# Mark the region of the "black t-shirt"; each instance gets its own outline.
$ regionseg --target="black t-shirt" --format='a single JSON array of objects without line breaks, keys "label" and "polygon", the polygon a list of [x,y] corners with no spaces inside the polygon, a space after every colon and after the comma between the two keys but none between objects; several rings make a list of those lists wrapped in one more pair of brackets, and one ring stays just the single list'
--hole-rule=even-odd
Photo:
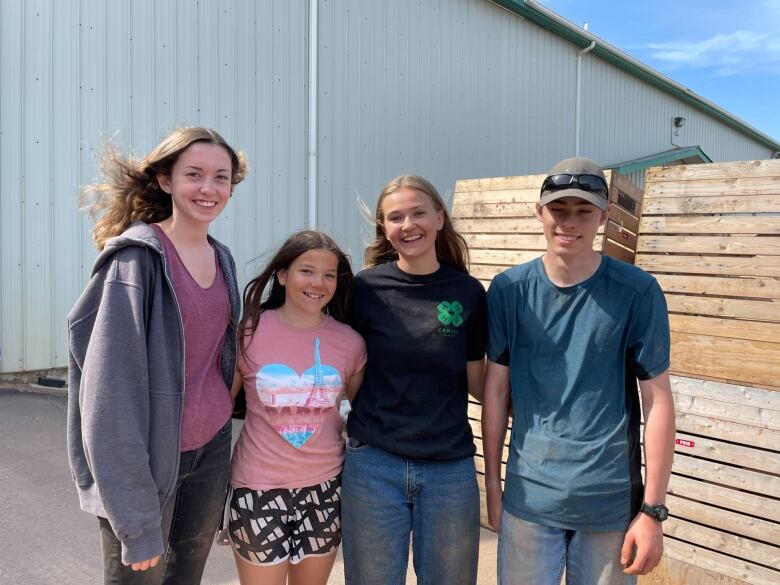
[{"label": "black t-shirt", "polygon": [[486,304],[484,288],[475,278],[445,265],[429,275],[411,275],[400,270],[394,261],[362,271],[355,278],[351,325],[366,341],[368,358],[364,380],[354,402],[346,427],[350,437],[403,457],[417,460],[442,461],[472,456],[475,452],[472,433],[467,418],[468,391],[466,363],[483,358],[486,344]]}]

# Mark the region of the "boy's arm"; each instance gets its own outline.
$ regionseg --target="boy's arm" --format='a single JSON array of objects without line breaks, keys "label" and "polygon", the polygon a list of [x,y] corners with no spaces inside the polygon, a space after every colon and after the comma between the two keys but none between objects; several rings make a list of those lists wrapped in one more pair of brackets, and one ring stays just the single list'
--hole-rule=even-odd
[{"label": "boy's arm", "polygon": [[483,392],[485,377],[485,358],[478,360],[467,361],[467,375],[468,393],[475,399],[482,402],[483,398]]},{"label": "boy's arm", "polygon": [[499,531],[502,508],[501,461],[508,423],[510,389],[509,376],[509,368],[488,360],[482,408],[482,417],[481,421],[485,466],[485,476],[488,514],[488,521],[491,529]]},{"label": "boy's arm", "polygon": [[[672,465],[674,451],[675,425],[674,405],[668,370],[653,378],[639,381],[645,422],[644,436],[645,474],[644,501],[649,504],[664,504]],[[660,561],[663,551],[663,536],[661,523],[641,511],[633,520],[626,534],[621,554],[621,562],[626,568],[623,572],[634,575],[644,575],[650,572]]]}]

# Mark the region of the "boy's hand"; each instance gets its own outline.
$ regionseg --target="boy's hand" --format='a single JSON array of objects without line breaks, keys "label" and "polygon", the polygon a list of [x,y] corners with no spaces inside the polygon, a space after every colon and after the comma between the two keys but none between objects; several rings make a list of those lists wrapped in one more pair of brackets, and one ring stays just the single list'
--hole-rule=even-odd
[{"label": "boy's hand", "polygon": [[660,561],[663,553],[663,533],[661,523],[640,511],[632,521],[626,533],[621,551],[621,563],[624,567],[624,573],[632,575],[645,575],[654,569]]},{"label": "boy's hand", "polygon": [[500,480],[490,481],[486,480],[486,494],[488,517],[488,524],[494,531],[498,532],[500,528],[502,509],[502,492]]},{"label": "boy's hand", "polygon": [[144,571],[151,568],[155,567],[158,563],[161,557],[159,554],[158,556],[142,561],[143,562],[133,563],[130,568],[134,571]]}]

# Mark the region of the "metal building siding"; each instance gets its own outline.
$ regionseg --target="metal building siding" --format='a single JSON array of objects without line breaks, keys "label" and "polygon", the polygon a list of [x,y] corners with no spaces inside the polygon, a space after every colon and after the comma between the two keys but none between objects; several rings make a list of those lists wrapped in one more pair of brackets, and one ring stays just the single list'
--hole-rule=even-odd
[{"label": "metal building siding", "polygon": [[21,191],[22,156],[20,150],[22,121],[20,116],[23,90],[23,63],[17,56],[17,49],[23,39],[21,6],[17,3],[3,3],[0,21],[0,69],[3,81],[0,85],[0,360],[10,363],[21,349],[16,347],[14,353],[8,353],[9,342],[17,340],[17,332],[23,328],[21,305],[23,294],[22,271],[22,232],[19,224],[23,207],[23,195]]},{"label": "metal building siding", "polygon": [[[414,172],[430,178],[446,196],[458,178],[499,176],[542,172],[558,159],[575,154],[576,61],[578,48],[559,37],[485,0],[362,2],[358,0],[322,0],[320,9],[319,78],[319,217],[321,226],[333,232],[352,252],[356,267],[361,266],[363,246],[373,230],[362,218],[355,201],[359,196],[373,210],[379,190],[389,179],[403,172]],[[686,116],[685,145],[698,145],[715,160],[766,158],[771,153],[764,147],[667,94],[590,55],[582,57],[581,153],[609,164],[671,149],[671,120],[678,115]]]},{"label": "metal building siding", "polygon": [[715,161],[767,158],[770,154],[767,148],[705,115],[698,110],[598,59],[585,54],[582,69],[582,112],[581,153],[605,164],[615,163],[667,150],[674,147],[672,140],[672,119],[677,116],[683,116],[687,121],[676,139],[680,146],[698,146]]},{"label": "metal building siding", "polygon": [[67,364],[66,314],[87,281],[96,252],[90,237],[91,221],[78,211],[78,187],[96,180],[95,154],[110,137],[121,148],[142,155],[177,125],[214,126],[232,144],[246,152],[251,170],[211,233],[232,247],[242,282],[251,277],[256,267],[249,262],[306,222],[306,127],[307,7],[305,2],[201,1],[107,3],[100,0],[70,1],[0,2],[0,221],[0,373],[59,367]]},{"label": "metal building siding", "polygon": [[[365,2],[344,0],[323,2],[320,9],[319,98],[319,224],[336,234],[341,242],[350,248],[356,266],[361,266],[364,241],[371,228],[361,217],[354,200],[359,196],[373,209],[379,189],[392,177],[409,171],[429,177],[445,196],[450,196],[456,179],[530,172],[546,167],[564,149],[574,149],[574,48],[532,25],[483,0]],[[552,88],[541,105],[538,95],[540,87]]]},{"label": "metal building siding", "polygon": [[[259,268],[251,260],[278,244],[307,221],[308,1],[186,0],[128,2],[29,0],[0,3],[0,320],[0,373],[66,365],[65,315],[86,282],[96,253],[89,236],[90,221],[77,211],[78,187],[96,180],[95,151],[111,136],[121,148],[142,155],[172,128],[185,124],[213,126],[249,157],[250,173],[212,231],[233,249],[242,283]],[[352,254],[356,268],[363,262],[363,246],[373,230],[358,211],[358,196],[373,209],[380,187],[399,173],[414,172],[430,178],[449,199],[456,179],[536,173],[575,150],[576,46],[486,0],[319,0],[318,80],[318,219]],[[699,145],[714,161],[767,158],[771,152],[734,130],[588,54],[582,60],[582,115],[581,152],[608,164],[669,150],[672,117],[687,117],[684,145]]]}]

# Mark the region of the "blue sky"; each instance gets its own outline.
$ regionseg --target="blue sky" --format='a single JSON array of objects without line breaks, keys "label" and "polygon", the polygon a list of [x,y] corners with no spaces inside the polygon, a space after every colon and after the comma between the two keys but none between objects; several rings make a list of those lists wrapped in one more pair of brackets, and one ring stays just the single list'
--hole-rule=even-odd
[{"label": "blue sky", "polygon": [[588,22],[590,32],[716,104],[776,140],[780,142],[780,0],[646,0],[638,2],[611,0],[544,0],[540,3],[577,25]]}]

